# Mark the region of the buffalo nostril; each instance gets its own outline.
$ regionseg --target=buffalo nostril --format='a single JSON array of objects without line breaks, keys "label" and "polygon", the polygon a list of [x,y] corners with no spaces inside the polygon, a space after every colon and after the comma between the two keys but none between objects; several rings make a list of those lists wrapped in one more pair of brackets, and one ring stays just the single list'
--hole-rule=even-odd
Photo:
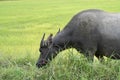
[{"label": "buffalo nostril", "polygon": [[39,66],[40,64],[41,63],[36,63],[36,66]]},{"label": "buffalo nostril", "polygon": [[36,66],[39,68],[44,66],[48,63],[47,62],[46,60],[42,60],[38,62],[37,61]]},{"label": "buffalo nostril", "polygon": [[39,69],[41,66],[41,64],[40,63],[36,63],[36,65]]}]

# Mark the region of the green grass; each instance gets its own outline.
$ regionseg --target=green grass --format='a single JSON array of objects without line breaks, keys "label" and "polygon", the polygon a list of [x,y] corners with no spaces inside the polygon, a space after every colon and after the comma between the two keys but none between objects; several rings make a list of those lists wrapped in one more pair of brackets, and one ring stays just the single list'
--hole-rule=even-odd
[{"label": "green grass", "polygon": [[116,60],[106,59],[104,62],[100,63],[95,59],[94,63],[90,63],[80,54],[74,50],[66,51],[61,52],[50,64],[43,68],[39,69],[36,68],[35,64],[39,56],[39,52],[38,52],[40,41],[41,38],[44,32],[48,35],[51,33],[56,33],[59,28],[63,29],[64,27],[72,17],[75,14],[85,9],[90,9],[92,8],[97,9],[95,8],[100,9],[111,12],[120,12],[120,1],[118,0],[87,0],[34,0],[16,0],[8,1],[4,0],[6,1],[0,1],[0,80],[120,80],[120,61],[118,60],[114,61]]}]

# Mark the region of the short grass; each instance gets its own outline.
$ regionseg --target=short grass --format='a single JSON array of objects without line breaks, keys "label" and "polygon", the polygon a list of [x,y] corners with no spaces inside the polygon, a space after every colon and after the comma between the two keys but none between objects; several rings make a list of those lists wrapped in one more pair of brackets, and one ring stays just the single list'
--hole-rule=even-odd
[{"label": "short grass", "polygon": [[14,0],[3,0],[1,1],[0,2],[0,80],[120,80],[120,61],[108,59],[101,63],[95,59],[94,63],[90,63],[80,54],[74,50],[70,50],[61,52],[52,62],[45,67],[38,69],[36,68],[35,64],[38,58],[40,53],[38,52],[40,40],[44,32],[48,35],[51,33],[56,33],[58,29],[59,28],[63,29],[64,27],[72,17],[75,14],[85,9],[90,9],[92,8],[105,10],[111,12],[120,12],[120,1],[118,0],[65,0]]}]

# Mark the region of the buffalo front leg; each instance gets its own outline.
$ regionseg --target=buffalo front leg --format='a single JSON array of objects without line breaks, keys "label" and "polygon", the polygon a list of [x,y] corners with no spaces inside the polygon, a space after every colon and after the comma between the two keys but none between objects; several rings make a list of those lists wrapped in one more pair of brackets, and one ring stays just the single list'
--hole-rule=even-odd
[{"label": "buffalo front leg", "polygon": [[94,58],[94,55],[96,51],[95,49],[90,50],[92,49],[89,50],[89,49],[80,50],[78,49],[76,50],[80,52],[89,60],[87,61],[93,62]]},{"label": "buffalo front leg", "polygon": [[96,53],[97,49],[96,45],[90,44],[86,44],[88,45],[84,45],[82,49],[84,55],[87,57],[88,61],[93,62],[95,53]]},{"label": "buffalo front leg", "polygon": [[83,53],[88,60],[88,61],[93,62],[94,58],[94,53],[96,52],[89,50],[88,50]]},{"label": "buffalo front leg", "polygon": [[101,63],[102,62],[104,61],[104,59],[103,55],[101,55],[97,53],[95,55]]},{"label": "buffalo front leg", "polygon": [[77,51],[81,52],[88,60],[88,61],[93,62],[95,53],[96,53],[97,49],[96,43],[88,42],[90,43],[86,42],[87,43],[81,46],[80,45],[76,46]]}]

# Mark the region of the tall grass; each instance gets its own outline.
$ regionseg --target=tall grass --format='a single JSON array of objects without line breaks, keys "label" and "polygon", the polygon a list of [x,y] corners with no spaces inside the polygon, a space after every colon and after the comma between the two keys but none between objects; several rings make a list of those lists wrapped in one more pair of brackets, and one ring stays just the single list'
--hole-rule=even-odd
[{"label": "tall grass", "polygon": [[[63,52],[58,55],[53,61],[46,66],[42,68],[38,69],[35,66],[35,62],[36,60],[29,55],[27,55],[23,58],[16,59],[8,58],[4,58],[2,62],[2,60],[0,60],[0,76],[1,80],[119,80],[120,78],[120,62],[118,61],[114,61],[110,59],[106,60],[101,63],[100,62],[96,60],[92,63],[91,63],[82,55],[76,52],[75,54],[73,50],[71,50],[69,51]],[[64,56],[65,55],[67,56]]]},{"label": "tall grass", "polygon": [[11,1],[0,1],[0,80],[120,80],[120,62],[119,60],[115,60],[107,59],[101,63],[96,59],[93,63],[88,62],[84,56],[74,50],[70,50],[61,52],[55,59],[46,66],[40,69],[36,68],[35,64],[37,60],[40,53],[38,51],[41,37],[45,31],[47,37],[50,33],[54,33],[55,34],[57,32],[58,28],[63,28],[71,18],[72,16],[82,10],[87,9],[93,8],[102,9],[111,12],[120,12],[120,1],[118,0],[91,0],[93,1],[87,0],[51,0],[19,0],[13,0]]}]

